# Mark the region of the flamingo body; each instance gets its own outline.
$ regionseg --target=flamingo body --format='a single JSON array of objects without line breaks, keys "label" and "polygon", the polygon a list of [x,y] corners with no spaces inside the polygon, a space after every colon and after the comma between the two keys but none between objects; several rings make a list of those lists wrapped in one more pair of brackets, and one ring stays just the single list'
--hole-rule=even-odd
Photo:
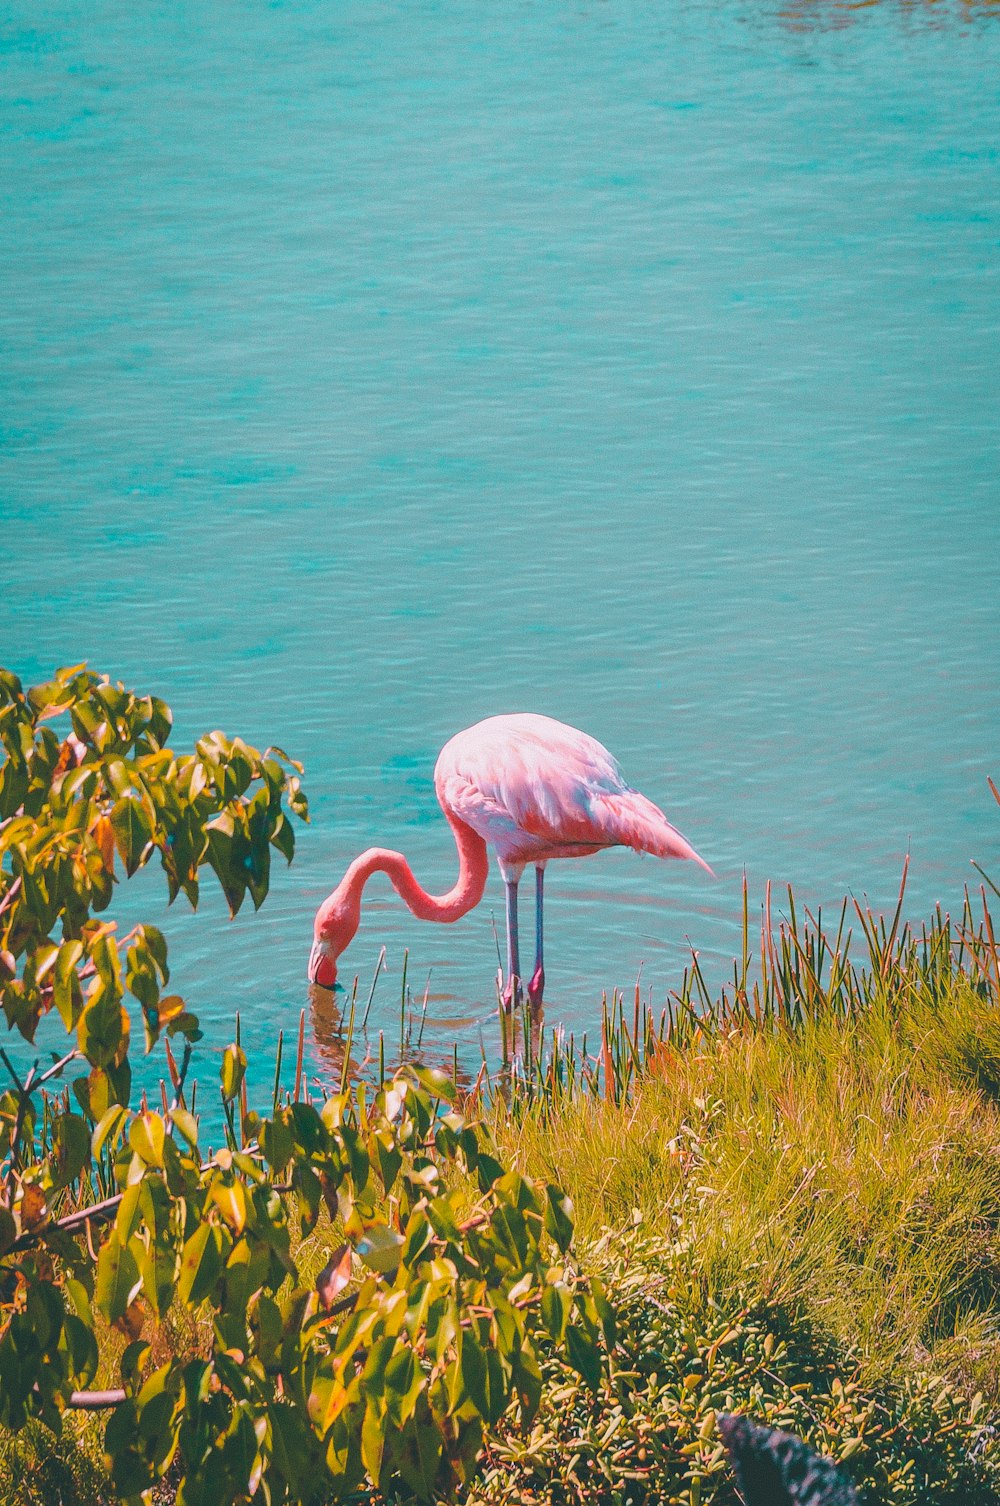
[{"label": "flamingo body", "polygon": [[336,961],[358,929],[362,889],[373,872],[384,871],[414,914],[423,919],[452,923],[482,899],[488,870],[487,847],[495,850],[506,885],[508,952],[506,1001],[511,1004],[520,987],[517,923],[517,884],[526,865],[536,866],[536,968],[528,989],[533,1007],[540,1007],[544,978],[542,962],[542,894],[544,866],[550,859],[583,857],[612,846],[626,846],[664,858],[689,859],[712,871],[656,805],[626,784],[616,761],[604,746],[582,731],[542,715],[524,713],[491,717],[456,735],[442,749],[435,768],[435,791],[454,835],[459,857],[459,876],[451,890],[440,896],[430,895],[417,881],[402,853],[372,848],[353,861],[343,879],[317,912],[309,971],[310,980],[331,988],[336,980]]},{"label": "flamingo body", "polygon": [[584,732],[545,716],[525,713],[487,718],[453,737],[442,749],[435,768],[435,789],[442,808],[470,826],[494,849],[505,875],[520,873],[527,864],[590,855],[605,847],[626,846],[664,858],[686,858],[708,867],[657,806],[626,784],[616,761],[601,743]]}]

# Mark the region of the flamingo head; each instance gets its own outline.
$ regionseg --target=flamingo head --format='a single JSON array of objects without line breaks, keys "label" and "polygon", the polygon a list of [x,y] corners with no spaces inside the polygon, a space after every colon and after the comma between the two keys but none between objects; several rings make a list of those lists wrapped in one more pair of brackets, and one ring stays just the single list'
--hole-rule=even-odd
[{"label": "flamingo head", "polygon": [[335,986],[337,975],[337,960],[353,938],[357,930],[359,919],[359,907],[350,895],[343,896],[337,890],[324,903],[317,912],[314,925],[314,939],[308,966],[309,982],[331,989]]}]

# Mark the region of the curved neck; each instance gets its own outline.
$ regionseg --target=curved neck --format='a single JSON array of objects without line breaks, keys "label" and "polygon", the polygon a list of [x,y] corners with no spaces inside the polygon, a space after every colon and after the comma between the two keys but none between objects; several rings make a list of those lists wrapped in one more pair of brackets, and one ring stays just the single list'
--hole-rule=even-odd
[{"label": "curved neck", "polygon": [[317,918],[317,935],[335,929],[341,950],[355,933],[360,916],[361,894],[368,879],[376,872],[384,872],[414,915],[421,919],[446,923],[456,921],[480,902],[485,889],[489,867],[486,843],[470,826],[446,811],[456,843],[459,859],[459,875],[452,888],[440,896],[429,894],[419,883],[402,853],[380,848],[369,849],[352,862],[340,883],[324,903]]}]

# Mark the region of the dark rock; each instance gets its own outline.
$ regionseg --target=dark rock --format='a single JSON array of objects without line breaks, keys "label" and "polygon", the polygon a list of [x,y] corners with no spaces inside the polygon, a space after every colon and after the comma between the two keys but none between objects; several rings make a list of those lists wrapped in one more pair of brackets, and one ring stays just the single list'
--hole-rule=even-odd
[{"label": "dark rock", "polygon": [[732,1461],[738,1486],[747,1506],[860,1506],[854,1487],[829,1459],[814,1452],[798,1436],[756,1425],[742,1414],[719,1415],[718,1425]]}]

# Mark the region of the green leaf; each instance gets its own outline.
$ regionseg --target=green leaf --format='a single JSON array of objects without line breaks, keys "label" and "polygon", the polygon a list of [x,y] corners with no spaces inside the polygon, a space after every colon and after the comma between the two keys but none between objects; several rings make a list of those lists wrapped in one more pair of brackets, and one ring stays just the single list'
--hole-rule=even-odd
[{"label": "green leaf", "polygon": [[129,770],[124,762],[118,758],[113,758],[106,761],[104,768],[104,776],[107,784],[112,793],[120,799],[131,794],[135,787],[134,775]]},{"label": "green leaf", "polygon": [[67,1031],[75,1029],[83,998],[79,977],[76,968],[84,953],[83,942],[71,939],[60,946],[53,979],[53,1000]]},{"label": "green leaf", "polygon": [[269,891],[270,869],[270,853],[266,831],[262,833],[254,842],[245,860],[248,884],[255,910],[259,910]]},{"label": "green leaf", "polygon": [[144,852],[152,837],[152,828],[145,808],[137,795],[129,794],[118,800],[112,808],[109,817],[116,845],[127,873],[130,878],[140,866]]},{"label": "green leaf", "polygon": [[147,1166],[162,1168],[164,1163],[165,1124],[159,1114],[147,1110],[135,1116],[129,1128],[129,1142],[133,1150]]},{"label": "green leaf", "polygon": [[[418,1418],[416,1425],[408,1428],[404,1436],[404,1449],[398,1459],[398,1466],[403,1479],[418,1500],[428,1501],[437,1498],[438,1473],[443,1449],[441,1435],[430,1419]],[[477,1432],[472,1451],[473,1455],[478,1454],[481,1435]]]},{"label": "green leaf", "polygon": [[454,1081],[442,1071],[436,1068],[431,1068],[415,1063],[410,1067],[420,1083],[432,1096],[443,1099],[450,1103],[455,1103],[457,1094]]},{"label": "green leaf", "polygon": [[160,697],[152,696],[149,699],[150,709],[149,732],[159,747],[163,747],[172,727],[172,713],[170,707]]},{"label": "green leaf", "polygon": [[294,828],[282,812],[269,839],[290,865],[294,855],[295,837]]},{"label": "green leaf", "polygon": [[563,1254],[568,1248],[573,1238],[573,1204],[568,1195],[560,1188],[552,1183],[545,1186],[545,1227]]},{"label": "green leaf", "polygon": [[565,1336],[566,1350],[570,1364],[581,1376],[592,1391],[596,1392],[599,1386],[602,1372],[601,1356],[596,1342],[579,1327],[574,1325],[567,1328]]},{"label": "green leaf", "polygon": [[437,1234],[456,1246],[461,1247],[463,1243],[463,1236],[450,1200],[445,1194],[434,1198],[427,1206],[427,1216]]},{"label": "green leaf", "polygon": [[521,1428],[530,1428],[541,1404],[543,1389],[543,1381],[540,1369],[533,1354],[529,1349],[522,1348],[514,1358],[512,1380],[517,1392],[521,1410]]},{"label": "green leaf", "polygon": [[193,1114],[181,1107],[171,1109],[171,1118],[174,1125],[188,1145],[193,1150],[197,1149],[198,1139],[198,1123]]},{"label": "green leaf", "polygon": [[391,1133],[376,1132],[372,1138],[385,1194],[390,1193],[402,1163],[402,1156]]},{"label": "green leaf", "polygon": [[[10,703],[22,700],[24,694],[22,683],[14,672],[0,667],[0,706],[6,701]],[[33,698],[41,693],[42,687],[33,687],[30,693],[33,699],[33,704],[40,704]],[[281,753],[280,749],[267,750]]]},{"label": "green leaf", "polygon": [[344,1122],[340,1128],[340,1135],[347,1153],[349,1169],[354,1186],[355,1196],[361,1196],[368,1181],[370,1166],[368,1155],[359,1131],[353,1126]]},{"label": "green leaf", "polygon": [[121,1243],[117,1230],[112,1230],[108,1239],[99,1252],[95,1288],[95,1300],[100,1311],[110,1324],[122,1318],[141,1289],[141,1280],[136,1262],[130,1250]]},{"label": "green leaf", "polygon": [[403,1249],[401,1254],[402,1262],[409,1267],[414,1267],[432,1242],[433,1229],[422,1207],[411,1214],[407,1224]]},{"label": "green leaf", "polygon": [[79,1020],[77,1030],[79,1049],[94,1067],[108,1067],[114,1060],[122,1043],[123,1031],[127,1020],[117,995],[111,988],[99,988],[94,1000],[86,1006]]},{"label": "green leaf", "polygon": [[[275,1470],[287,1484],[289,1500],[309,1500],[315,1489],[316,1479],[321,1475],[322,1467],[316,1453],[317,1441],[308,1423],[299,1411],[286,1403],[275,1401],[268,1406],[267,1413],[271,1431],[272,1460]],[[272,1500],[282,1499],[272,1483],[270,1488]],[[341,1477],[346,1473],[347,1461],[346,1456],[339,1467]],[[357,1476],[361,1474],[360,1460],[356,1460]],[[357,1444],[352,1434],[353,1452],[357,1454]],[[335,1447],[331,1436],[330,1448]],[[268,1497],[260,1492],[265,1501]]]},{"label": "green leaf", "polygon": [[167,959],[167,944],[162,932],[158,928],[147,923],[138,928],[142,937],[159,970],[164,984],[169,981],[169,971]]},{"label": "green leaf", "polygon": [[247,1065],[247,1058],[241,1047],[231,1043],[224,1052],[220,1075],[223,1095],[226,1102],[232,1102],[238,1093],[244,1077]]},{"label": "green leaf", "polygon": [[99,1159],[104,1146],[109,1140],[114,1143],[128,1117],[127,1109],[115,1103],[102,1115],[93,1132],[91,1143],[92,1154],[95,1159]]},{"label": "green leaf", "polygon": [[486,1350],[488,1408],[485,1419],[491,1423],[497,1422],[502,1415],[507,1405],[509,1368],[505,1363],[497,1349],[491,1347]]},{"label": "green leaf", "polygon": [[613,1348],[616,1341],[617,1327],[615,1312],[609,1300],[604,1285],[598,1277],[592,1277],[590,1283],[591,1293],[596,1313],[601,1324],[605,1342],[609,1349]]},{"label": "green leaf", "polygon": [[169,1245],[154,1238],[146,1248],[137,1240],[133,1246],[145,1296],[157,1317],[161,1317],[168,1311],[173,1296],[176,1261],[175,1250]]},{"label": "green leaf", "polygon": [[489,1410],[486,1358],[484,1350],[470,1329],[462,1329],[461,1334],[458,1361],[453,1381],[451,1400],[451,1409],[456,1411],[469,1403],[481,1417],[487,1417]]},{"label": "green leaf", "polygon": [[32,955],[30,965],[37,984],[42,985],[49,974],[55,966],[59,953],[59,949],[56,945],[49,943],[37,947]]},{"label": "green leaf", "polygon": [[515,1171],[509,1171],[500,1180],[496,1190],[497,1196],[521,1213],[529,1212],[540,1213],[541,1209],[532,1183]]},{"label": "green leaf", "polygon": [[366,1408],[361,1431],[361,1453],[362,1461],[377,1489],[381,1472],[385,1438],[385,1418],[369,1397]]},{"label": "green leaf", "polygon": [[247,888],[248,875],[243,863],[248,845],[242,832],[237,830],[233,815],[228,810],[205,825],[205,832],[208,842],[208,861],[218,877],[232,916],[236,916],[240,908]]},{"label": "green leaf", "polygon": [[142,1215],[140,1204],[143,1187],[143,1182],[132,1182],[124,1190],[115,1216],[114,1225],[120,1241],[123,1246],[128,1244],[139,1225]]},{"label": "green leaf", "polygon": [[87,1387],[98,1369],[99,1359],[97,1340],[91,1326],[74,1313],[68,1312],[63,1319],[63,1340],[67,1352],[69,1377],[75,1388]]},{"label": "green leaf", "polygon": [[357,1243],[357,1252],[370,1269],[383,1274],[387,1274],[396,1270],[400,1264],[402,1247],[404,1242],[402,1236],[384,1224],[372,1224]]},{"label": "green leaf", "polygon": [[199,1225],[183,1247],[177,1284],[177,1296],[184,1306],[197,1306],[211,1291],[222,1269],[224,1251],[223,1232],[216,1226],[206,1222]]},{"label": "green leaf", "polygon": [[69,1113],[61,1113],[56,1117],[53,1129],[53,1186],[66,1187],[77,1178],[88,1160],[91,1152],[91,1136],[85,1120],[80,1116]]},{"label": "green leaf", "polygon": [[504,1168],[498,1160],[487,1152],[480,1150],[476,1170],[477,1178],[481,1192],[485,1194],[491,1191],[494,1186],[504,1176]]},{"label": "green leaf", "polygon": [[385,1391],[388,1415],[397,1428],[405,1427],[412,1416],[425,1383],[425,1377],[412,1349],[406,1344],[396,1349],[385,1370]]},{"label": "green leaf", "polygon": [[285,1110],[279,1110],[272,1120],[263,1122],[260,1133],[260,1146],[267,1161],[273,1171],[280,1173],[286,1167],[294,1152],[294,1141],[290,1120],[290,1114]]},{"label": "green leaf", "polygon": [[111,1106],[120,1106],[123,1100],[127,1101],[128,1092],[118,1092],[118,1083],[113,1079],[120,1079],[130,1071],[126,1062],[122,1068],[116,1069],[111,1074],[100,1068],[93,1068],[89,1075],[76,1078],[72,1084],[74,1094],[80,1106],[91,1121],[99,1122]]},{"label": "green leaf", "polygon": [[327,1138],[323,1121],[313,1105],[300,1102],[292,1105],[290,1112],[296,1140],[301,1147],[306,1156],[312,1156],[325,1147]]},{"label": "green leaf", "polygon": [[300,1163],[293,1170],[292,1185],[299,1204],[300,1227],[303,1238],[311,1232],[318,1219],[321,1197],[321,1185],[318,1177],[309,1165]]},{"label": "green leaf", "polygon": [[134,1394],[141,1384],[141,1373],[151,1353],[151,1346],[147,1341],[139,1339],[131,1342],[123,1352],[120,1362],[120,1371],[124,1387],[130,1394]]},{"label": "green leaf", "polygon": [[210,1191],[211,1200],[219,1210],[224,1220],[237,1235],[241,1233],[246,1224],[247,1210],[247,1199],[244,1184],[238,1180],[227,1181],[220,1178],[213,1181]]},{"label": "green leaf", "polygon": [[155,1009],[159,1001],[160,992],[157,978],[148,949],[141,943],[137,942],[127,950],[126,985],[147,1012]]},{"label": "green leaf", "polygon": [[561,1342],[565,1333],[572,1305],[571,1293],[563,1282],[547,1284],[543,1287],[541,1305],[542,1318],[546,1328],[556,1343]]}]

